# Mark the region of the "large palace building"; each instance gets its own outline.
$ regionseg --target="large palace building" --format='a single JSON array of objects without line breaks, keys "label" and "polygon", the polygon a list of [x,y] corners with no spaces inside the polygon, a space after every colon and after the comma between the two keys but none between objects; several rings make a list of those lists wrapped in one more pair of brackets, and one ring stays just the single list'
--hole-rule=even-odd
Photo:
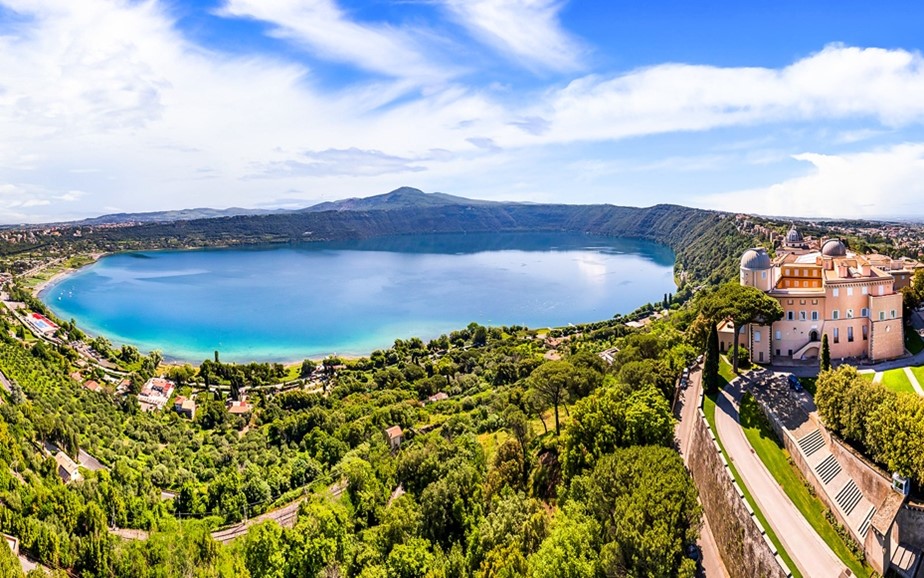
[{"label": "large palace building", "polygon": [[[899,357],[904,353],[902,314],[902,296],[896,287],[896,273],[909,278],[910,267],[879,255],[859,255],[849,251],[841,240],[829,239],[821,243],[804,240],[794,227],[787,235],[773,260],[764,248],[748,249],[740,260],[740,284],[757,287],[779,301],[784,311],[784,317],[770,327],[753,324],[744,330],[738,341],[748,349],[753,362],[769,363],[775,359],[811,359],[820,356],[822,335],[827,335],[832,359],[850,358],[877,361]],[[727,349],[733,337],[731,327],[723,327],[721,338],[723,349]]]}]

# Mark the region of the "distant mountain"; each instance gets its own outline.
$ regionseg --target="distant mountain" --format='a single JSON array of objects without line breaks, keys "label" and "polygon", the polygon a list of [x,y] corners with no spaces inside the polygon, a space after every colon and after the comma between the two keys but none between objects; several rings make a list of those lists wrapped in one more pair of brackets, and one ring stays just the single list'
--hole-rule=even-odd
[{"label": "distant mountain", "polygon": [[199,208],[137,213],[114,213],[73,222],[68,224],[89,226],[94,225],[133,223],[150,223],[184,221],[202,219],[251,215],[263,215],[283,213],[288,211],[280,209],[275,210],[251,209],[233,207],[225,209]]},{"label": "distant mountain", "polygon": [[410,187],[402,187],[388,193],[362,198],[351,198],[320,203],[297,212],[350,211],[368,211],[442,207],[451,206],[484,206],[501,204],[492,201],[476,200],[440,193],[425,193],[418,189]]},{"label": "distant mountain", "polygon": [[426,193],[413,187],[402,187],[388,193],[362,198],[350,198],[341,200],[324,202],[301,209],[251,209],[235,207],[225,209],[199,208],[137,213],[114,213],[73,222],[67,224],[86,226],[134,223],[160,223],[229,217],[300,213],[311,213],[329,211],[368,211],[455,206],[483,206],[501,204],[496,202],[471,199],[440,193]]}]

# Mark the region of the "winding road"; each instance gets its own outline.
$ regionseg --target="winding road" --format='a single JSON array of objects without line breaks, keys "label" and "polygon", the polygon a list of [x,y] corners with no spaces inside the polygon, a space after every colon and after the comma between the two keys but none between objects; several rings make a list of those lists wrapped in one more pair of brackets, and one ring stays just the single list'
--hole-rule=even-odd
[{"label": "winding road", "polygon": [[763,514],[786,550],[804,576],[814,578],[838,578],[846,567],[813,528],[808,523],[775,480],[751,447],[739,422],[738,404],[742,396],[740,378],[726,388],[718,398],[715,418],[717,433],[729,458]]}]

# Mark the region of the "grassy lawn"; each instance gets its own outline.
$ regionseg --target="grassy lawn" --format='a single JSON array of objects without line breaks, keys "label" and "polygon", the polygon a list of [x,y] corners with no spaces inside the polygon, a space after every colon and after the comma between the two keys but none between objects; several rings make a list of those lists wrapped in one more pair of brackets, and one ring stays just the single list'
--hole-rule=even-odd
[{"label": "grassy lawn", "polygon": [[[723,355],[724,356],[720,356],[720,362],[719,373],[720,377],[724,378],[726,382],[731,382],[737,377],[734,373],[732,364],[729,361],[727,357]],[[739,370],[742,374],[746,372],[739,368]],[[720,387],[724,387],[723,383]]]},{"label": "grassy lawn", "polygon": [[916,393],[911,384],[903,369],[895,369],[884,372],[882,380],[882,384],[889,389],[901,393]]},{"label": "grassy lawn", "polygon": [[905,346],[908,351],[913,354],[917,354],[924,349],[924,340],[912,329],[906,329],[904,335]]},{"label": "grassy lawn", "polygon": [[[763,526],[768,536],[777,549],[781,557],[789,567],[794,578],[802,576],[798,569],[789,555],[782,546],[780,541],[762,513],[757,506],[753,497],[744,483],[742,483],[735,467],[732,461],[728,459],[729,467],[736,480],[739,480],[739,486],[744,494],[745,498],[755,513],[756,516]],[[717,434],[717,430],[715,424],[716,402],[716,396],[712,394],[704,397],[703,411],[710,426],[713,432]],[[723,454],[728,458],[720,438],[716,435],[717,440]],[[729,365],[729,372],[732,370]]]},{"label": "grassy lawn", "polygon": [[871,576],[872,569],[863,565],[855,556],[825,516],[826,507],[819,499],[810,494],[800,473],[789,461],[790,457],[777,438],[753,397],[749,394],[745,394],[740,410],[740,419],[747,439],[759,457],[789,498],[807,521],[856,576]]},{"label": "grassy lawn", "polygon": [[918,366],[920,367],[912,367],[911,370],[917,379],[918,383],[924,387],[924,367]]},{"label": "grassy lawn", "polygon": [[873,372],[869,372],[871,373],[860,373],[859,375],[861,378],[866,380],[872,383],[875,377],[875,373]]}]

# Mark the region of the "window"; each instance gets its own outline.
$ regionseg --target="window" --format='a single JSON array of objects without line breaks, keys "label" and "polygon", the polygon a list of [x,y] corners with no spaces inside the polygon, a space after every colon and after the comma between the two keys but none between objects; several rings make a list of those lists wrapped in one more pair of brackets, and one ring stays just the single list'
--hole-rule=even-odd
[{"label": "window", "polygon": [[791,321],[794,320],[794,312],[790,310],[791,311],[787,311],[787,320]]},{"label": "window", "polygon": [[753,338],[753,339],[755,343],[759,343],[761,340],[761,332],[759,331],[754,331]]},{"label": "window", "polygon": [[799,313],[799,317],[800,321],[805,321],[807,318],[807,313],[804,311],[800,311]]},{"label": "window", "polygon": [[832,319],[836,320],[839,319],[839,311],[835,309],[835,310],[832,311]]},{"label": "window", "polygon": [[811,317],[812,321],[817,321],[819,317],[818,311],[812,311],[811,313]]},{"label": "window", "polygon": [[867,308],[862,308],[861,311],[861,317],[865,318],[869,317],[869,309]]},{"label": "window", "polygon": [[787,287],[791,286],[790,285],[790,282],[787,278],[784,282],[784,286]]},{"label": "window", "polygon": [[864,341],[868,340],[868,327],[864,325],[862,328],[862,337]]},{"label": "window", "polygon": [[894,309],[893,308],[890,312],[890,317],[893,319],[895,319],[897,315],[896,314],[896,310]]},{"label": "window", "polygon": [[854,338],[853,327],[849,327],[847,328],[848,342],[853,342]]},{"label": "window", "polygon": [[833,341],[835,344],[839,343],[839,329],[835,327],[833,330]]},{"label": "window", "polygon": [[869,291],[867,286],[863,286],[862,289],[862,293],[863,295],[867,295]]},{"label": "window", "polygon": [[761,277],[762,279],[766,279],[767,277],[767,271],[763,270],[765,271],[761,271]]},{"label": "window", "polygon": [[852,296],[853,294],[853,287],[848,287],[847,290],[847,294],[848,296]]},{"label": "window", "polygon": [[787,300],[787,304],[790,305],[794,304],[792,299],[788,299],[790,300]]},{"label": "window", "polygon": [[818,304],[818,300],[817,299],[813,299],[812,302],[813,305],[817,305]]},{"label": "window", "polygon": [[839,295],[839,288],[833,288],[832,293],[832,294],[834,297],[838,297]]},{"label": "window", "polygon": [[854,317],[854,310],[852,309],[847,309],[846,312],[846,316],[848,319]]},{"label": "window", "polygon": [[879,320],[881,321],[885,320],[885,313],[884,311],[880,311],[879,314]]},{"label": "window", "polygon": [[884,295],[885,287],[882,285],[880,285],[879,288],[879,294],[880,296]]},{"label": "window", "polygon": [[801,299],[803,300],[800,300],[800,304],[803,305],[807,304],[805,299]]},{"label": "window", "polygon": [[775,339],[777,340],[781,340],[781,331],[777,330],[775,333]]},{"label": "window", "polygon": [[803,287],[806,288],[808,287],[808,281],[803,281]]}]

